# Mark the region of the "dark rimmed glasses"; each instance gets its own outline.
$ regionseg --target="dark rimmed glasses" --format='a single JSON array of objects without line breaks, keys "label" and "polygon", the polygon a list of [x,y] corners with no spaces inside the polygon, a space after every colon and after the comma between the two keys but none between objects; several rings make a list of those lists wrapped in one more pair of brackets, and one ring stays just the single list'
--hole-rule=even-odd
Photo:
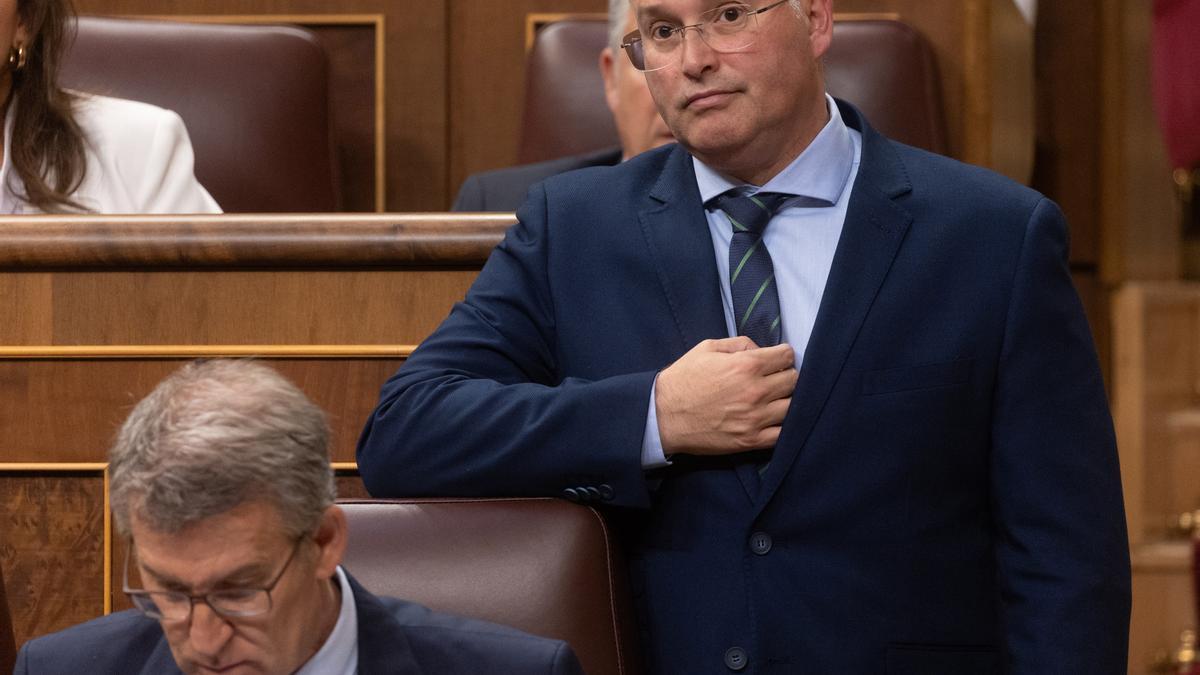
[{"label": "dark rimmed glasses", "polygon": [[269,612],[272,606],[271,592],[277,585],[292,562],[305,538],[297,540],[283,566],[271,581],[264,587],[219,589],[202,594],[190,594],[177,591],[153,591],[129,588],[129,555],[125,560],[123,576],[123,590],[137,609],[150,618],[172,622],[189,620],[196,601],[204,602],[217,614],[227,618],[240,618],[256,616]]},{"label": "dark rimmed glasses", "polygon": [[756,39],[758,26],[758,15],[785,3],[790,0],[780,0],[757,10],[745,3],[727,3],[702,13],[697,23],[688,25],[677,25],[659,19],[651,23],[645,36],[638,30],[632,31],[623,38],[621,46],[637,70],[647,72],[663,69],[678,62],[680,49],[686,30],[695,29],[705,44],[715,51],[725,53],[738,51],[752,45]]}]

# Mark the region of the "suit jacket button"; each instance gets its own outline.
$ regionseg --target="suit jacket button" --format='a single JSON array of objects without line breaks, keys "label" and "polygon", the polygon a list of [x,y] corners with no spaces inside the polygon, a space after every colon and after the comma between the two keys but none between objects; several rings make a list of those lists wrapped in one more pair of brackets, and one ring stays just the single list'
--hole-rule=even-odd
[{"label": "suit jacket button", "polygon": [[601,492],[595,487],[590,486],[585,489],[586,491],[586,496],[588,501],[599,501],[601,498]]},{"label": "suit jacket button", "polygon": [[772,539],[766,532],[754,532],[750,538],[750,546],[753,553],[760,556],[768,554],[772,547]]},{"label": "suit jacket button", "polygon": [[739,647],[731,647],[726,652],[724,656],[724,662],[727,668],[733,671],[740,671],[746,668],[748,664],[748,656],[745,650]]},{"label": "suit jacket button", "polygon": [[602,500],[606,501],[610,501],[614,498],[615,494],[613,488],[608,484],[601,484],[599,487],[599,492]]},{"label": "suit jacket button", "polygon": [[563,496],[570,501],[578,503],[580,500],[581,496],[579,492],[576,488],[567,488],[563,490]]}]

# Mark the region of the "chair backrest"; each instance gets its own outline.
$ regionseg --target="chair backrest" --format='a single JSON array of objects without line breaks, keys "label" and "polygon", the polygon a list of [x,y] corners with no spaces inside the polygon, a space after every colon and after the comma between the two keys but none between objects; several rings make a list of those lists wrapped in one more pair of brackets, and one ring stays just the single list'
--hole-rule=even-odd
[{"label": "chair backrest", "polygon": [[349,522],[349,547],[345,560],[346,568],[373,593],[414,601],[438,610],[483,619],[569,642],[589,675],[637,674],[640,670],[626,571],[602,518],[595,510],[554,499],[491,499],[487,500],[341,500]]},{"label": "chair backrest", "polygon": [[0,673],[10,673],[14,671],[16,653],[12,623],[7,601],[2,568],[0,566]]},{"label": "chair backrest", "polygon": [[184,120],[196,153],[196,175],[226,212],[289,212],[336,211],[339,203],[329,109],[328,66],[325,51],[312,32],[291,26],[244,26],[90,17],[79,17],[77,35],[63,64],[60,83],[70,89],[151,103],[177,112]]},{"label": "chair backrest", "polygon": [[[833,44],[823,59],[827,91],[858,106],[875,128],[893,139],[942,154],[947,151],[947,134],[940,86],[932,47],[920,33],[901,21],[885,19],[835,20]],[[526,81],[519,159],[523,164],[610,147],[620,143],[606,103],[598,67],[598,53],[607,43],[607,25],[603,18],[572,18],[555,22],[539,30],[527,60]]]}]

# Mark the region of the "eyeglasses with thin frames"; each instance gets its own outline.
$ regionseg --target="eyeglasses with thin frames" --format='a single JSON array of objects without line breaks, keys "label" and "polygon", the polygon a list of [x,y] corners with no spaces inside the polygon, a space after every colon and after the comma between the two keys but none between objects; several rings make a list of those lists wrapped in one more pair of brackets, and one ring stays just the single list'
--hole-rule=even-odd
[{"label": "eyeglasses with thin frames", "polygon": [[[196,601],[204,602],[217,614],[230,619],[250,617],[268,613],[272,606],[271,593],[280,581],[296,555],[306,537],[300,537],[295,543],[286,561],[272,580],[262,587],[221,589],[202,594],[190,594],[178,591],[152,591],[141,589],[130,589],[129,584],[129,555],[125,560],[123,576],[123,590],[131,600],[136,608],[148,617],[171,622],[189,620]],[[129,551],[133,550],[131,541]]]},{"label": "eyeglasses with thin frames", "polygon": [[644,38],[640,30],[632,31],[623,38],[621,46],[637,70],[647,72],[663,69],[672,65],[679,59],[678,52],[687,30],[695,29],[704,43],[715,51],[723,53],[735,52],[750,46],[755,42],[758,26],[757,16],[789,1],[780,0],[759,9],[743,3],[726,3],[701,14],[699,23],[685,25],[677,25],[660,19],[651,23]]}]

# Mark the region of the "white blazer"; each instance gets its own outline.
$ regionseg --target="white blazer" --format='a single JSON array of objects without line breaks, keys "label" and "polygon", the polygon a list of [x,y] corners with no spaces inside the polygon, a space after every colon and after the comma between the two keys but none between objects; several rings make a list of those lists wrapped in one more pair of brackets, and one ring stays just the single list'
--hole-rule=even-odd
[{"label": "white blazer", "polygon": [[[220,213],[221,209],[195,177],[193,150],[183,121],[175,112],[145,103],[89,94],[78,94],[75,118],[84,134],[87,168],[83,181],[72,197],[94,214]],[[10,162],[13,115],[7,114],[4,125],[4,156],[0,172],[0,214],[35,214],[41,211],[23,201],[24,186]]]}]

